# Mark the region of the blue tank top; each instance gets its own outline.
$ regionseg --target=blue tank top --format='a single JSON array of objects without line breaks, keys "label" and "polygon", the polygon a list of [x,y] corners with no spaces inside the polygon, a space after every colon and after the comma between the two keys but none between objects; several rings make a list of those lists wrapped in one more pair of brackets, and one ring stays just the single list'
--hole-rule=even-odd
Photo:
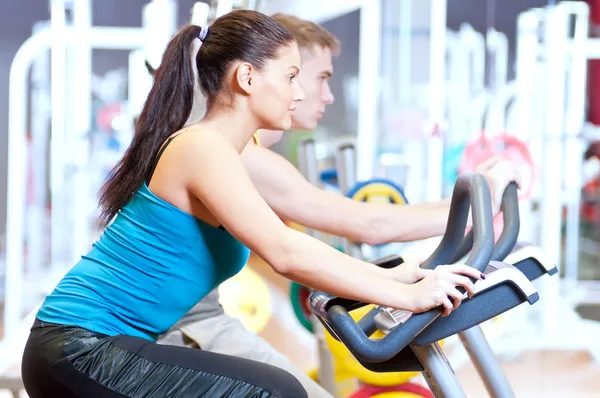
[{"label": "blue tank top", "polygon": [[241,270],[247,261],[250,251],[225,230],[209,225],[154,195],[145,182],[105,231],[89,252],[72,268],[43,303],[37,315],[41,321],[81,327],[95,332],[113,336],[121,334],[139,337],[155,341],[160,334],[164,333],[215,287]]}]

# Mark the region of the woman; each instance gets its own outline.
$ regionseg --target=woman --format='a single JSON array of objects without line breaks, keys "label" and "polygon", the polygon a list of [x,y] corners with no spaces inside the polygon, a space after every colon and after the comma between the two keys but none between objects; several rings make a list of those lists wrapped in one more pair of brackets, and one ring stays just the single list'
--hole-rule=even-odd
[{"label": "woman", "polygon": [[[155,340],[218,284],[239,272],[252,249],[282,275],[306,285],[335,295],[420,312],[443,304],[447,315],[463,299],[456,286],[472,291],[472,284],[466,276],[481,278],[474,269],[461,265],[440,267],[435,271],[421,271],[416,284],[414,270],[402,268],[385,270],[352,258],[314,239],[286,227],[260,197],[243,168],[239,154],[257,129],[288,130],[295,105],[304,96],[295,79],[300,63],[298,49],[291,33],[272,18],[253,11],[235,11],[216,20],[210,29],[191,26],[182,29],[167,46],[152,89],[137,123],[133,141],[101,191],[100,203],[105,231],[87,255],[69,272],[46,299],[37,315],[24,354],[21,372],[30,397],[197,397],[206,396],[299,397],[308,396],[297,380],[283,370],[249,360],[180,347],[157,345]],[[201,121],[183,129],[193,103],[195,79],[207,98],[207,113]],[[192,54],[197,40],[203,41],[197,54]]]}]

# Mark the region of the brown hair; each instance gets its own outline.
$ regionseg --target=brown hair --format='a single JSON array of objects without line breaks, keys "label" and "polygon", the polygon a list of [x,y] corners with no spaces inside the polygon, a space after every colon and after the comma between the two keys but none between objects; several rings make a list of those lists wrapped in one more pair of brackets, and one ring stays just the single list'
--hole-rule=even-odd
[{"label": "brown hair", "polygon": [[330,49],[334,55],[338,55],[340,51],[340,42],[334,35],[321,26],[313,22],[296,17],[292,15],[280,13],[276,13],[271,17],[286,27],[294,36],[298,44],[299,48],[304,48],[310,50],[316,45]]},{"label": "brown hair", "polygon": [[183,127],[191,112],[194,99],[195,76],[203,92],[211,100],[223,90],[223,81],[231,63],[240,60],[251,63],[257,70],[261,70],[267,60],[276,58],[280,48],[294,41],[293,35],[281,24],[272,18],[258,12],[246,10],[236,10],[219,18],[211,25],[197,54],[194,63],[190,62],[193,56],[193,41],[198,38],[203,28],[193,25],[185,26],[172,38],[164,52],[160,66],[153,73],[154,82],[140,115],[135,124],[135,131],[133,139],[122,159],[118,162],[100,191],[100,225],[105,227],[150,176],[155,158],[161,146],[168,137]]}]

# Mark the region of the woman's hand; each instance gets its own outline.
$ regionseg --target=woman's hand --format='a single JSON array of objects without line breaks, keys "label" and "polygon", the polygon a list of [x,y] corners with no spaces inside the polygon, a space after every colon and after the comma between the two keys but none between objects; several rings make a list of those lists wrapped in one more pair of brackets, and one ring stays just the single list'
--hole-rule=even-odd
[{"label": "woman's hand", "polygon": [[451,265],[441,265],[427,273],[423,279],[413,285],[409,285],[412,290],[413,306],[409,310],[415,313],[424,312],[443,305],[444,309],[442,316],[447,316],[454,310],[458,308],[463,298],[463,293],[457,290],[457,287],[463,287],[471,298],[473,294],[473,282],[468,278],[478,279],[482,279],[486,277],[474,268],[463,264],[453,264]]},{"label": "woman's hand", "polygon": [[412,284],[418,282],[434,270],[424,269],[420,269],[421,260],[416,258],[404,258],[405,261],[401,264],[393,268],[387,269],[385,270],[391,278],[399,282],[406,284]]}]

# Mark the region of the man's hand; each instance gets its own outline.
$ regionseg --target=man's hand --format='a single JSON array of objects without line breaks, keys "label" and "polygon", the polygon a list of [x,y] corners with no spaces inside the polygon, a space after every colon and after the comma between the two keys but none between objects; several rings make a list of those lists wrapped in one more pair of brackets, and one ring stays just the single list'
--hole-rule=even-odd
[{"label": "man's hand", "polygon": [[490,187],[492,199],[492,207],[495,216],[500,210],[502,197],[507,186],[512,182],[516,182],[519,188],[521,188],[522,180],[522,174],[519,166],[513,162],[507,160],[499,156],[497,156],[487,160],[476,167],[475,172],[483,174],[486,178]]}]

